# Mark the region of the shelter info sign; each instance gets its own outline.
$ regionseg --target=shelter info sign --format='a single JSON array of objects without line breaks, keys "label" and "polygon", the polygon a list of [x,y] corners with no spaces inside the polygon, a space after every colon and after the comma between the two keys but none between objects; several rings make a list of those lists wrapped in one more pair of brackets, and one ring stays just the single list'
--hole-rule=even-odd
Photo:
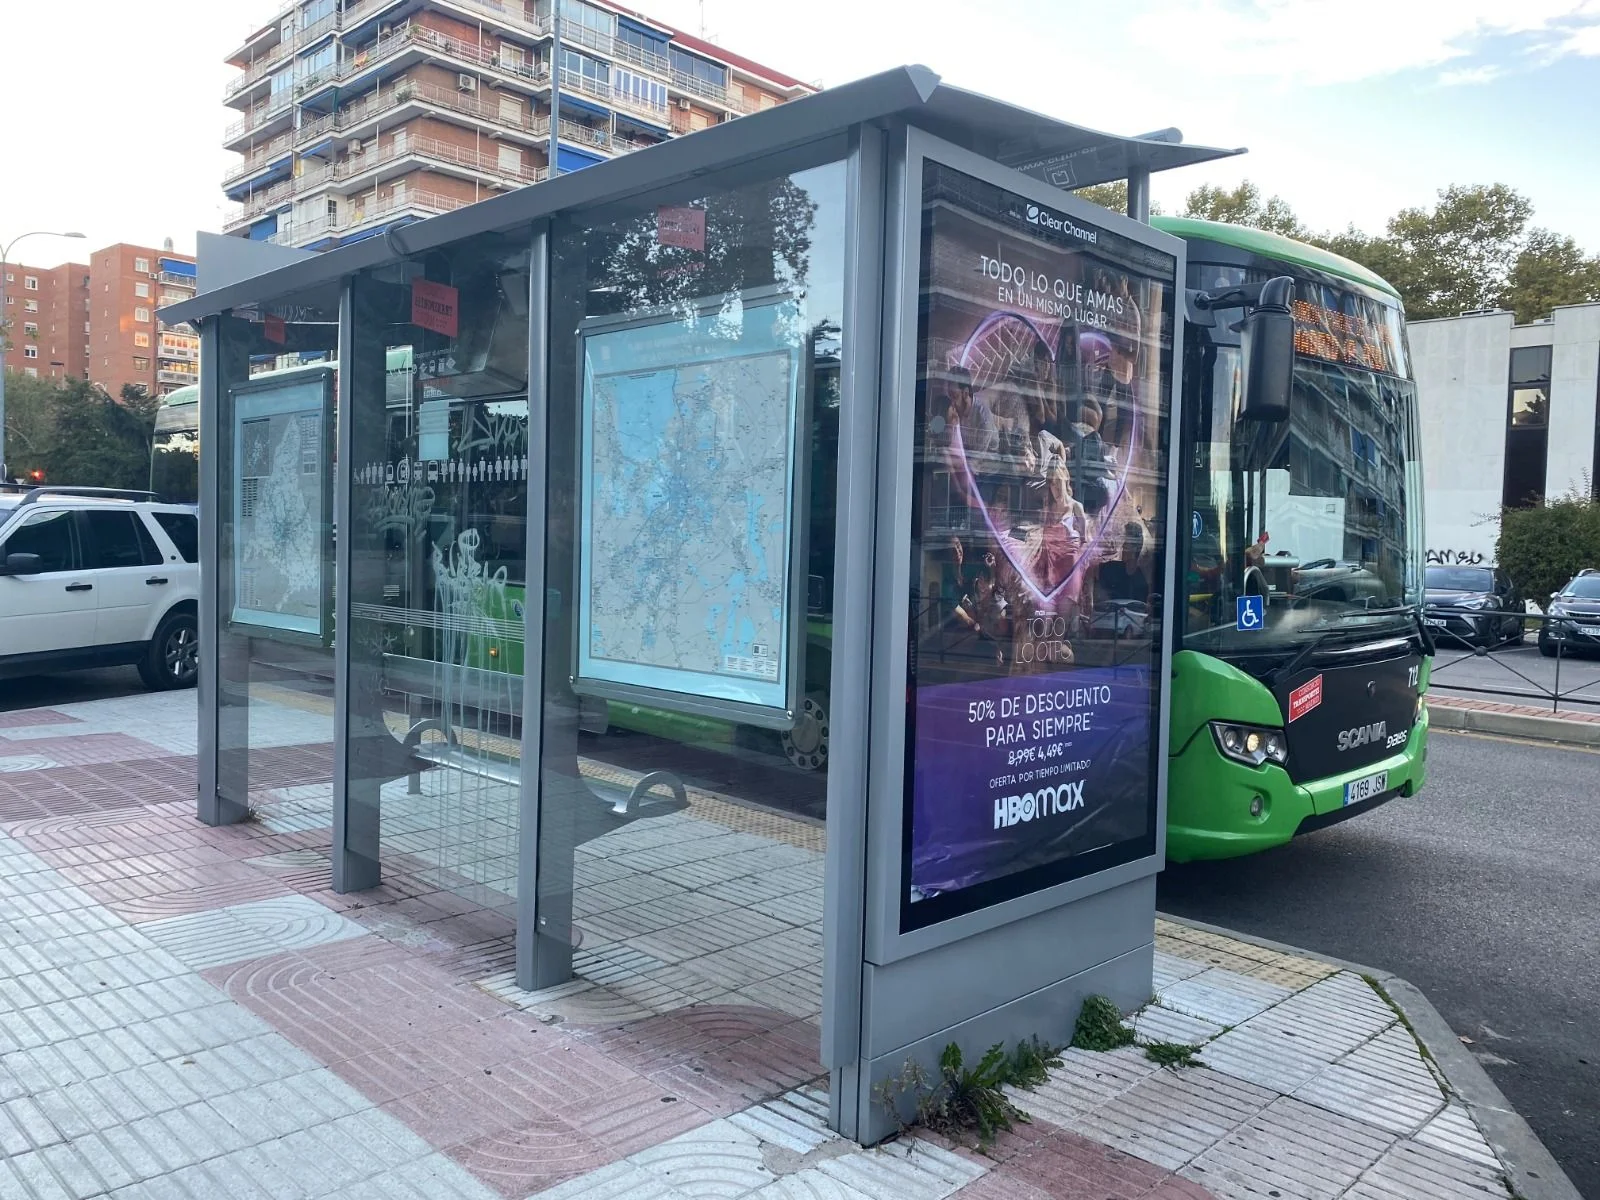
[{"label": "shelter info sign", "polygon": [[910,610],[903,930],[917,928],[1153,853],[1155,837],[1161,640],[1160,579],[1165,553],[1166,480],[1177,263],[1173,256],[1113,229],[1044,206],[930,160],[924,163]]}]

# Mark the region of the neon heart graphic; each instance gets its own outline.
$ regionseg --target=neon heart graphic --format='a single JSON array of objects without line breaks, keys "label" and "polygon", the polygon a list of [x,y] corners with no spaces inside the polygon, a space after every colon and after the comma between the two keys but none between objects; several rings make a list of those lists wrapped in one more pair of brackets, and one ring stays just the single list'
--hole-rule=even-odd
[{"label": "neon heart graphic", "polygon": [[[1142,426],[1141,404],[1133,403],[1130,433],[1117,477],[1106,504],[1077,551],[1077,557],[1065,575],[1053,584],[1040,576],[1024,554],[1026,547],[1007,530],[1002,530],[979,486],[967,453],[960,420],[951,423],[951,446],[960,464],[969,503],[981,513],[985,527],[1016,574],[1042,608],[1050,608],[1065,592],[1075,596],[1087,566],[1095,561],[1126,491],[1132,464],[1132,449],[1138,445]],[[1005,372],[995,370],[996,358],[989,344],[1013,342],[1004,356],[1009,363],[1019,359],[1015,333],[1008,337],[1005,325],[1021,324],[1055,364],[1059,353],[1046,328],[1020,313],[996,311],[985,317],[954,356],[952,364],[965,368],[973,378],[974,401],[979,390],[975,381],[980,372],[988,377]]]}]

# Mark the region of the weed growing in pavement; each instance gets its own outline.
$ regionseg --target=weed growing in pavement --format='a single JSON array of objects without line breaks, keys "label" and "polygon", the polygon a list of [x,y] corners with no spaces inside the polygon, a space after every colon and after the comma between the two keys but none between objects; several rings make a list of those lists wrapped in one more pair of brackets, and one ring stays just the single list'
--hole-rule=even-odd
[{"label": "weed growing in pavement", "polygon": [[1063,1062],[1059,1049],[1041,1041],[1035,1036],[1023,1041],[1019,1041],[1010,1058],[1009,1065],[1010,1078],[1008,1082],[1015,1086],[1032,1089],[1048,1081],[1048,1073],[1051,1068],[1062,1066]]},{"label": "weed growing in pavement", "polygon": [[1047,1080],[1049,1069],[1062,1063],[1059,1051],[1036,1037],[1019,1042],[1009,1056],[1000,1042],[989,1048],[976,1065],[968,1067],[958,1044],[949,1043],[941,1055],[937,1081],[916,1061],[908,1059],[899,1075],[875,1087],[874,1099],[894,1116],[903,1133],[909,1128],[902,1116],[901,1100],[908,1096],[916,1098],[911,1125],[919,1125],[961,1143],[974,1134],[979,1150],[988,1151],[997,1135],[1031,1119],[1004,1092],[1007,1087],[1034,1088]]},{"label": "weed growing in pavement", "polygon": [[1073,1048],[1094,1051],[1107,1051],[1133,1044],[1135,1040],[1134,1032],[1122,1023],[1122,1013],[1112,1001],[1102,995],[1091,995],[1085,999],[1077,1019],[1071,1044]]},{"label": "weed growing in pavement", "polygon": [[1194,1060],[1201,1047],[1192,1044],[1158,1041],[1149,1043],[1144,1047],[1146,1058],[1164,1067],[1189,1067],[1200,1065]]}]

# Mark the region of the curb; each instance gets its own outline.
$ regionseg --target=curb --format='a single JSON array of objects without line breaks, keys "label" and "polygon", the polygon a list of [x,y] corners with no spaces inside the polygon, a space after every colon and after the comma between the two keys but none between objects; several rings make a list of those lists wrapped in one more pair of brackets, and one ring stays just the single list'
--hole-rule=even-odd
[{"label": "curb", "polygon": [[1570,720],[1561,718],[1457,708],[1431,698],[1427,708],[1433,729],[1494,734],[1547,742],[1569,746],[1600,749],[1600,723]]},{"label": "curb", "polygon": [[1514,1196],[1520,1200],[1584,1200],[1552,1156],[1419,988],[1394,973],[1218,926],[1159,912],[1162,920],[1290,955],[1313,959],[1377,981],[1430,1055],[1451,1090],[1466,1107],[1503,1165]]}]

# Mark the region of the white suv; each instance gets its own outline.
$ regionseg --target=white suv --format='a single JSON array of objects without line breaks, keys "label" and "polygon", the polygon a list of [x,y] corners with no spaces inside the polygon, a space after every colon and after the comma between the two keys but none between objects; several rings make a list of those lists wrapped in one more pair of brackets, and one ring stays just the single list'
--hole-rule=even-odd
[{"label": "white suv", "polygon": [[154,494],[100,489],[42,487],[23,490],[0,490],[0,677],[129,664],[136,665],[145,684],[154,690],[193,686],[198,672],[198,519],[195,507],[155,502]]}]

